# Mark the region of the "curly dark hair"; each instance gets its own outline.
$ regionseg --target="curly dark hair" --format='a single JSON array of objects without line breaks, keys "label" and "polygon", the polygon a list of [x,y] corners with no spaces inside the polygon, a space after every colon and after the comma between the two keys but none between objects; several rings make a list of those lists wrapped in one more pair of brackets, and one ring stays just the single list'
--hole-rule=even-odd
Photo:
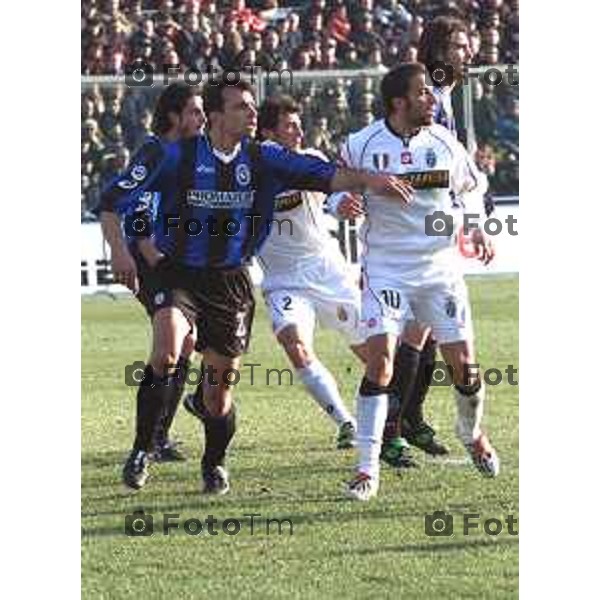
[{"label": "curly dark hair", "polygon": [[419,43],[417,60],[425,65],[430,74],[432,69],[436,64],[443,60],[448,51],[451,38],[455,32],[460,32],[468,34],[468,29],[465,23],[460,19],[455,17],[439,16],[426,24],[420,39]]},{"label": "curly dark hair", "polygon": [[169,117],[170,113],[181,114],[190,98],[196,95],[200,95],[200,89],[196,86],[191,86],[181,82],[175,82],[166,87],[159,97],[153,115],[152,128],[157,135],[164,135],[171,127],[171,123]]}]

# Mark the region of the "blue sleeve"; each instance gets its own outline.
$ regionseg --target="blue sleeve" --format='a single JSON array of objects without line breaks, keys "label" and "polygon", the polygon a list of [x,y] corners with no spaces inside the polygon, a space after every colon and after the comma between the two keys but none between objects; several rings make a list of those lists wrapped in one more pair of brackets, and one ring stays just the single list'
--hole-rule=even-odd
[{"label": "blue sleeve", "polygon": [[[156,220],[157,212],[157,207],[160,200],[160,194],[152,191],[138,193],[135,197],[135,201],[128,205],[123,214],[125,221],[124,233],[127,241],[130,245],[136,243],[143,238],[150,237],[153,233],[153,225]],[[145,230],[148,235],[140,236],[131,236],[127,226],[128,219],[132,222],[137,219],[141,219],[146,223]]]},{"label": "blue sleeve", "polygon": [[267,178],[276,177],[285,189],[293,189],[319,191],[328,194],[332,191],[330,185],[337,168],[333,163],[327,162],[313,156],[305,155],[292,152],[277,144],[271,143],[262,143],[260,147],[261,165]]},{"label": "blue sleeve", "polygon": [[175,158],[175,145],[164,146],[157,137],[149,137],[131,160],[126,170],[110,182],[103,191],[101,197],[101,211],[114,212],[121,214],[126,214],[136,210],[136,206],[141,195],[145,192],[150,190],[154,192],[165,192],[161,188],[161,176],[167,167],[168,160]]}]

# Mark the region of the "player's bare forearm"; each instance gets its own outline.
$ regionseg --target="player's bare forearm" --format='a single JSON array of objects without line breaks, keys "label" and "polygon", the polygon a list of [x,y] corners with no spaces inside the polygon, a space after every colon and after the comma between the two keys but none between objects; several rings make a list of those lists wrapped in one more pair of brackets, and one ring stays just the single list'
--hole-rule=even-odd
[{"label": "player's bare forearm", "polygon": [[331,182],[331,187],[332,191],[347,191],[361,193],[372,193],[378,195],[390,197],[398,200],[404,204],[409,204],[412,199],[412,187],[409,182],[405,181],[394,175],[372,173],[355,169],[342,168],[338,168]]},{"label": "player's bare forearm", "polygon": [[130,289],[133,293],[137,293],[139,288],[135,263],[127,247],[121,227],[120,219],[117,214],[107,211],[100,212],[100,218],[103,234],[111,249],[111,263],[114,280],[118,283],[121,283]]},{"label": "player's bare forearm", "polygon": [[153,240],[150,238],[142,238],[137,242],[137,246],[142,256],[147,263],[152,267],[156,265],[160,259],[164,257],[164,254],[159,251],[156,247]]},{"label": "player's bare forearm", "polygon": [[488,265],[495,257],[495,250],[492,241],[485,234],[481,228],[475,228],[471,233],[471,240],[476,251],[478,259],[486,265]]},{"label": "player's bare forearm", "polygon": [[128,252],[126,243],[123,234],[119,215],[113,212],[105,211],[100,212],[100,221],[103,235],[110,247],[112,253],[121,253]]}]

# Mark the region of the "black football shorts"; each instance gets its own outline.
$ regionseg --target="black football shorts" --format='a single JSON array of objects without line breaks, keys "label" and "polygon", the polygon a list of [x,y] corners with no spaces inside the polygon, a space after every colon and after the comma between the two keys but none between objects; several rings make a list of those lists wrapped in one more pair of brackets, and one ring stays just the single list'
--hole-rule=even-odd
[{"label": "black football shorts", "polygon": [[167,258],[160,261],[152,273],[151,281],[153,294],[152,305],[153,312],[165,307],[174,306],[180,309],[186,316],[190,322],[195,322],[197,327],[197,339],[196,350],[201,352],[210,349],[222,355],[234,358],[244,353],[248,349],[255,309],[255,303],[252,283],[247,267],[227,268],[191,268],[174,263]]}]

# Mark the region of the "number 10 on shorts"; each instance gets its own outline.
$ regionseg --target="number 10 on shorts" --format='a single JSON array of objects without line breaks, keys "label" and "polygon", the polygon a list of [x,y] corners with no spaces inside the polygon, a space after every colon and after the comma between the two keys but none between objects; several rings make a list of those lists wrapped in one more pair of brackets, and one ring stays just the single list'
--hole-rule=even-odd
[{"label": "number 10 on shorts", "polygon": [[381,290],[381,294],[386,305],[391,308],[396,310],[400,308],[401,301],[399,292],[395,290]]}]

